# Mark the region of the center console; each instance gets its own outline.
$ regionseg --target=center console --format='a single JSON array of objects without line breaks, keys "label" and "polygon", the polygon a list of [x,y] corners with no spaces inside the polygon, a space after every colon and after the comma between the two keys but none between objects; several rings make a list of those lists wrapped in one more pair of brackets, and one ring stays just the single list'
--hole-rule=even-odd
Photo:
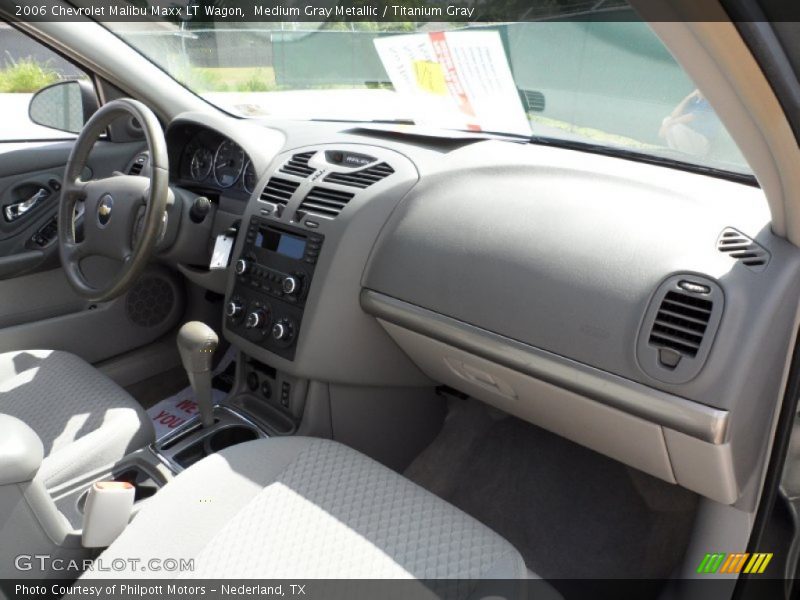
[{"label": "center console", "polygon": [[229,329],[250,341],[288,360],[293,360],[308,292],[324,239],[323,235],[286,224],[276,224],[257,216],[252,216],[246,226],[244,247],[235,265],[235,284],[225,311]]}]

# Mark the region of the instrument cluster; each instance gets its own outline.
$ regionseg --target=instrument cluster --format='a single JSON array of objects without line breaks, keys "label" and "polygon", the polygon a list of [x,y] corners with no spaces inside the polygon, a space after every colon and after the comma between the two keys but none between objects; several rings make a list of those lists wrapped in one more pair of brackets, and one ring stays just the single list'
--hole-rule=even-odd
[{"label": "instrument cluster", "polygon": [[231,140],[209,131],[201,131],[187,143],[182,153],[179,177],[185,183],[201,189],[219,192],[228,195],[249,197],[255,189],[257,174],[251,160],[240,146]]}]

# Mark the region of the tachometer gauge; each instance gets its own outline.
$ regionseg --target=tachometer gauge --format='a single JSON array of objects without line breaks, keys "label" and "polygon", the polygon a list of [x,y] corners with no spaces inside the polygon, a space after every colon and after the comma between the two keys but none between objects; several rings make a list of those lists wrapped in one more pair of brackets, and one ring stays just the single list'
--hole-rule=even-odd
[{"label": "tachometer gauge", "polygon": [[198,148],[192,155],[190,166],[190,174],[193,180],[198,181],[204,180],[210,175],[212,167],[214,163],[214,157],[211,151],[206,148]]},{"label": "tachometer gauge", "polygon": [[224,188],[229,188],[236,182],[242,173],[245,160],[245,156],[244,152],[238,145],[231,141],[227,140],[221,143],[217,149],[214,159],[214,175],[219,185]]},{"label": "tachometer gauge", "polygon": [[255,188],[257,176],[255,169],[251,161],[248,160],[246,165],[244,169],[244,173],[242,181],[242,185],[244,189],[247,193],[251,194]]}]

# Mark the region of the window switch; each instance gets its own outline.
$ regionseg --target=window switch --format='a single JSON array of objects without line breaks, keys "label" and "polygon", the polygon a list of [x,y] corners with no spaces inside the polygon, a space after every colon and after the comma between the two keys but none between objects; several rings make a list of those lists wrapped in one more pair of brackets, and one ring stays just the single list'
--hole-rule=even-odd
[{"label": "window switch", "polygon": [[291,387],[289,382],[283,382],[281,388],[281,394],[280,401],[282,406],[288,407],[290,395]]}]

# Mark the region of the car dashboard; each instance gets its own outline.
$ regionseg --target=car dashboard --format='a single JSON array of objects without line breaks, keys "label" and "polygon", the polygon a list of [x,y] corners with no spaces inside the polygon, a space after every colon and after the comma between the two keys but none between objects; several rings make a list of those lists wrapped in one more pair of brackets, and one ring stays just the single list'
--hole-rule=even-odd
[{"label": "car dashboard", "polygon": [[[209,257],[216,236],[234,226],[239,230],[222,283],[208,286],[225,294],[224,335],[247,356],[301,380],[364,386],[446,385],[655,476],[727,504],[753,504],[768,444],[766,435],[779,405],[785,362],[793,338],[800,265],[796,249],[770,232],[767,205],[758,187],[651,164],[486,136],[328,122],[248,121],[186,113],[167,132],[174,186],[213,198],[215,211],[206,250]],[[199,277],[202,266],[178,265]]]}]

